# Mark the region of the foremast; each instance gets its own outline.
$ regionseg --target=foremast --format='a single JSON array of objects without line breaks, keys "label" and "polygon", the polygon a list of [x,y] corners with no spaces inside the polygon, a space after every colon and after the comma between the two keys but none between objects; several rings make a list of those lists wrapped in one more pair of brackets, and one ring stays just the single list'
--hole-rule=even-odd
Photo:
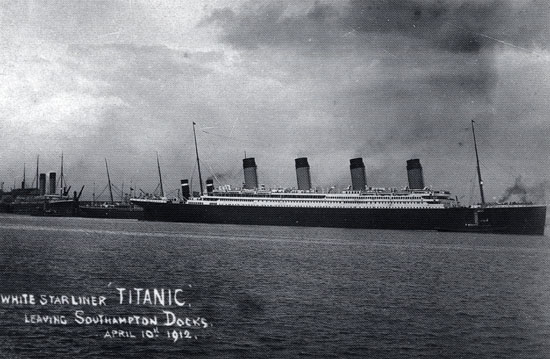
[{"label": "foremast", "polygon": [[157,163],[159,178],[160,185],[161,197],[163,197],[165,196],[163,187],[163,183],[162,178],[160,165],[158,153],[157,151],[156,155]]},{"label": "foremast", "polygon": [[479,187],[480,191],[481,203],[482,206],[485,206],[485,200],[483,188],[483,180],[482,180],[480,167],[479,158],[476,140],[475,133],[474,124],[474,120],[472,120],[471,123],[473,138],[474,142],[474,146],[476,158],[477,170]]},{"label": "foremast", "polygon": [[105,157],[105,162],[107,175],[109,191],[110,195],[111,204],[114,204],[114,199],[112,190],[112,186],[111,182],[110,177],[108,166],[106,158]]},{"label": "foremast", "polygon": [[196,135],[195,127],[197,123],[193,122],[193,126],[194,142],[195,146],[196,154],[197,165],[199,178],[200,190],[200,195],[202,196],[204,192],[203,189],[202,175],[201,174],[200,163],[198,149]]}]

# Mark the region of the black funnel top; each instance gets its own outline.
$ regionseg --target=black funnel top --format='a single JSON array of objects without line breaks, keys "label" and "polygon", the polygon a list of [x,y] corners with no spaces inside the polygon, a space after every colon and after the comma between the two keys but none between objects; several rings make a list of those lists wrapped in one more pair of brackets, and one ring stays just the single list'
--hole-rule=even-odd
[{"label": "black funnel top", "polygon": [[365,166],[362,158],[353,158],[355,159],[350,159],[350,169],[360,168],[364,168]]},{"label": "black funnel top", "polygon": [[308,161],[306,156],[301,158],[296,158],[295,161],[295,167],[298,168],[309,167]]},{"label": "black funnel top", "polygon": [[407,170],[415,169],[419,168],[420,170],[422,167],[419,159],[410,159],[412,160],[407,160]]},{"label": "black funnel top", "polygon": [[247,168],[256,167],[255,158],[247,158],[243,159],[243,168]]}]

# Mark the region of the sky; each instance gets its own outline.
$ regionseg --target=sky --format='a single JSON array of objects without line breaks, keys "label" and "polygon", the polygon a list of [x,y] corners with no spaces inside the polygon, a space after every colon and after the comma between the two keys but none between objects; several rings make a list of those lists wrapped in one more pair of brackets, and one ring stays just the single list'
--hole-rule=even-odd
[{"label": "sky", "polygon": [[269,187],[296,187],[294,158],[308,157],[314,186],[344,188],[350,184],[349,158],[364,157],[369,187],[406,187],[406,160],[419,157],[424,169],[425,183],[433,188],[450,190],[466,203],[479,201],[470,121],[474,119],[487,198],[496,199],[517,182],[534,189],[550,181],[550,4],[545,0],[471,0],[227,1],[146,1],[128,0],[54,1],[0,1],[0,177],[5,190],[21,183],[25,165],[27,186],[34,180],[38,155],[41,172],[58,171],[62,152],[67,183],[78,189],[85,184],[84,199],[100,193],[106,187],[105,158],[114,184],[150,193],[158,186],[157,152],[166,193],[175,196],[181,178],[194,178],[193,185],[198,190],[192,122],[196,122],[203,178],[213,176],[218,184],[242,185],[242,157],[257,158],[259,181]]}]

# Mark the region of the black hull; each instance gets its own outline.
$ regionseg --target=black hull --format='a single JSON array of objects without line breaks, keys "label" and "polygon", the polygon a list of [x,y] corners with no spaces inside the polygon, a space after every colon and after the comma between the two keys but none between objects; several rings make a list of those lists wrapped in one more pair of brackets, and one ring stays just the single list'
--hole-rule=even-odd
[{"label": "black hull", "polygon": [[71,200],[51,201],[39,200],[41,201],[32,202],[12,203],[5,208],[7,213],[38,216],[48,216],[69,217],[78,215],[78,202]]},{"label": "black hull", "polygon": [[230,224],[297,226],[353,228],[376,229],[429,230],[465,232],[478,232],[540,235],[544,234],[546,206],[496,206],[481,208],[464,207],[440,209],[369,209],[272,207],[209,205],[192,205],[180,203],[136,202],[136,204],[144,208],[144,220],[161,221]]},{"label": "black hull", "polygon": [[143,219],[143,210],[140,208],[120,208],[98,207],[94,207],[80,206],[80,216],[84,217],[93,218],[101,218],[124,219]]}]

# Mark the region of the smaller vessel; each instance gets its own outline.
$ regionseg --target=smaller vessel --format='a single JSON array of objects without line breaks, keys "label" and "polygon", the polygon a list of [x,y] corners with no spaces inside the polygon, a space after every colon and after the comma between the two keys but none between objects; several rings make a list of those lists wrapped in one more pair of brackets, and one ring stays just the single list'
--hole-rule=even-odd
[{"label": "smaller vessel", "polygon": [[96,203],[95,198],[93,202],[85,205],[80,205],[79,209],[81,216],[91,218],[105,218],[128,219],[141,219],[144,211],[139,207],[136,206],[129,201],[129,197],[125,197],[123,192],[121,202],[115,202],[114,199],[112,187],[107,160],[105,158],[105,162],[109,192],[110,196],[110,202]]},{"label": "smaller vessel", "polygon": [[141,208],[134,205],[130,203],[104,203],[100,204],[96,204],[80,205],[80,216],[84,217],[93,218],[102,218],[125,219],[141,219],[143,215],[143,211]]}]

